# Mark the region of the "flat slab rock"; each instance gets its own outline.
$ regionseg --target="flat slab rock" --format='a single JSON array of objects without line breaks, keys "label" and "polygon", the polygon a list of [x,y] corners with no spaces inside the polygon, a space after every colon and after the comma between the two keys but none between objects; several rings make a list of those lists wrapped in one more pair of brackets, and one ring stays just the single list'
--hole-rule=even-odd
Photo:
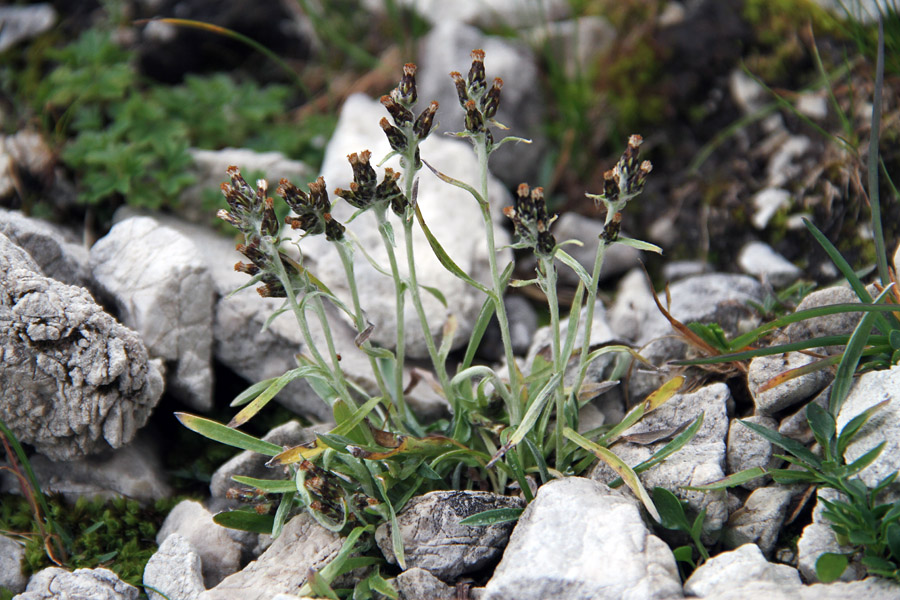
[{"label": "flat slab rock", "polygon": [[325,529],[318,524],[305,512],[294,517],[287,523],[279,536],[263,554],[240,571],[226,578],[214,588],[200,594],[197,600],[267,600],[281,593],[294,593],[305,583],[310,567],[320,571],[336,556],[344,541],[340,536]]},{"label": "flat slab rock", "polygon": [[20,441],[34,446],[39,452],[52,459],[68,460],[113,447],[118,448],[132,440],[139,428],[145,424],[164,390],[160,363],[150,360],[145,346],[137,334],[119,323],[99,306],[84,288],[67,285],[44,276],[29,255],[0,234],[0,393],[0,415]]},{"label": "flat slab rock", "polygon": [[[463,491],[436,491],[413,498],[397,516],[403,542],[407,568],[418,567],[426,570],[442,580],[450,581],[462,574],[475,571],[499,557],[513,528],[512,522],[480,527],[459,524],[460,520],[483,511],[500,508],[520,508],[524,506],[522,499],[485,492]],[[389,563],[398,564],[392,549],[390,524],[385,523],[376,530],[376,541]]]},{"label": "flat slab rock", "polygon": [[25,592],[14,597],[14,600],[138,600],[139,589],[122,581],[113,571],[104,568],[88,569],[78,569],[72,572],[56,567],[52,567],[40,571],[31,578]]},{"label": "flat slab rock", "polygon": [[481,594],[481,600],[544,600],[550,598],[561,600],[649,600],[682,598],[682,589],[674,557],[665,542],[650,533],[642,518],[638,502],[624,493],[587,479],[573,477],[552,481],[542,486],[517,523],[501,561]]}]

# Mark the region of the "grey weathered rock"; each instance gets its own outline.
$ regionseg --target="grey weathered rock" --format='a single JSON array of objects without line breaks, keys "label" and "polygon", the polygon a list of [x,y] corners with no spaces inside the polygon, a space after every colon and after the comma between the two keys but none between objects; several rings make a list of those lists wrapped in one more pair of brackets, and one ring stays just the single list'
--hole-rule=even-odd
[{"label": "grey weathered rock", "polygon": [[[466,75],[472,62],[470,54],[473,49],[484,49],[486,74],[489,83],[497,76],[504,82],[496,120],[511,128],[506,131],[494,128],[495,141],[508,135],[530,139],[532,144],[512,143],[506,144],[490,155],[490,170],[511,189],[524,181],[533,182],[547,145],[546,138],[540,126],[545,112],[535,55],[529,46],[503,37],[485,35],[478,29],[453,20],[443,19],[420,41],[420,57],[417,77],[419,102],[437,100],[440,105],[432,138],[438,133],[464,131],[464,113],[460,105],[453,81],[448,74],[454,70]],[[476,177],[477,171],[459,169],[457,177]],[[451,10],[458,11],[462,3],[456,3]],[[446,165],[434,165],[443,170],[452,168]],[[423,148],[422,157],[431,163]],[[480,3],[464,3],[468,6],[482,5]]]},{"label": "grey weathered rock", "polygon": [[[873,414],[844,452],[844,458],[847,463],[854,461],[884,441],[886,445],[877,459],[859,473],[859,477],[868,487],[873,487],[886,476],[900,469],[900,365],[885,370],[865,373],[859,377],[841,407],[836,420],[838,431],[842,430],[851,419],[879,403],[886,402],[885,406]],[[889,489],[896,492],[900,488],[895,482]]]},{"label": "grey weathered rock", "polygon": [[[728,474],[736,473],[743,470],[755,467],[761,467],[765,469],[774,468],[780,463],[780,459],[773,458],[774,452],[773,445],[764,438],[741,423],[737,419],[733,419],[729,427],[726,458]],[[773,418],[762,416],[751,416],[741,420],[775,430],[777,423]],[[744,483],[741,487],[751,490],[756,489],[766,484],[768,477],[760,477]]]},{"label": "grey weathered rock", "polygon": [[[521,295],[507,294],[504,298],[513,353],[518,356],[526,355],[530,347],[538,325],[538,317],[537,312],[531,302]],[[505,353],[502,343],[502,336],[496,316],[495,314],[491,319],[478,348],[478,356],[486,361],[499,362],[503,360]]]},{"label": "grey weathered rock", "polygon": [[14,597],[14,600],[137,600],[139,593],[138,589],[120,580],[114,572],[106,568],[78,569],[72,572],[56,567],[50,567],[39,572],[30,579],[25,592]]},{"label": "grey weathered rock", "polygon": [[663,267],[663,276],[666,281],[670,283],[683,279],[703,274],[711,270],[711,266],[707,262],[696,260],[679,260],[667,262]]},{"label": "grey weathered rock", "polygon": [[38,3],[33,5],[0,7],[0,54],[21,41],[31,38],[51,28],[57,20],[57,14],[51,3]]},{"label": "grey weathered rock", "polygon": [[751,217],[751,221],[756,228],[760,230],[765,229],[769,221],[781,208],[789,206],[791,202],[791,197],[789,192],[783,189],[779,188],[768,187],[761,190],[754,195],[751,201],[756,211]]},{"label": "grey weathered rock", "polygon": [[258,152],[243,148],[226,148],[219,150],[206,150],[193,148],[189,151],[193,161],[191,169],[197,179],[196,183],[184,190],[176,207],[178,214],[189,221],[197,223],[208,223],[212,215],[208,205],[203,202],[204,190],[218,189],[221,183],[227,180],[226,169],[230,166],[238,166],[250,182],[252,173],[260,173],[271,181],[276,182],[281,178],[287,178],[305,190],[305,183],[316,178],[314,169],[302,162],[290,159],[280,152]]},{"label": "grey weathered rock", "polygon": [[159,364],[149,360],[146,349],[137,334],[117,322],[96,304],[86,290],[61,283],[43,276],[29,255],[0,234],[0,356],[4,359],[0,363],[0,415],[20,441],[34,445],[38,451],[52,459],[63,460],[81,456],[111,447],[118,448],[132,440],[138,428],[145,424],[162,393],[163,382]]},{"label": "grey weathered rock", "polygon": [[179,534],[195,548],[201,560],[203,577],[206,587],[210,588],[217,585],[225,578],[240,569],[241,546],[229,536],[226,529],[213,521],[213,515],[198,502],[190,500],[184,500],[174,507],[166,518],[157,535],[157,543],[161,545],[170,535]]},{"label": "grey weathered rock", "polygon": [[645,600],[682,598],[681,586],[674,558],[667,544],[649,532],[642,519],[638,502],[621,492],[612,490],[600,483],[581,478],[567,478],[549,482],[540,488],[536,497],[520,518],[501,561],[480,597],[484,600],[525,600],[553,598],[560,600]]},{"label": "grey weathered rock", "polygon": [[748,544],[754,544],[767,556],[772,553],[784,523],[785,518],[793,493],[790,487],[778,485],[754,490],[747,499],[742,508],[731,514],[725,527],[723,541],[726,547],[734,548]]},{"label": "grey weathered rock", "polygon": [[96,242],[90,252],[90,263],[95,281],[104,294],[113,298],[122,322],[140,332],[152,356],[162,358],[173,366],[167,378],[169,390],[196,410],[209,410],[212,406],[212,340],[214,289],[209,270],[196,246],[190,239],[148,217],[135,217],[116,224],[105,237]]},{"label": "grey weathered rock", "polygon": [[[235,475],[247,476],[261,479],[286,479],[285,473],[282,469],[265,467],[265,463],[272,457],[249,451],[243,451],[222,464],[212,475],[210,483],[210,492],[213,497],[224,498],[228,490],[238,485],[231,479]],[[291,447],[314,440],[316,433],[324,433],[329,429],[324,426],[303,427],[296,421],[290,421],[270,430],[262,439],[267,442],[287,447]]]},{"label": "grey weathered rock", "polygon": [[[707,535],[722,528],[727,515],[724,493],[687,491],[679,487],[703,485],[724,477],[725,459],[725,439],[728,428],[726,406],[732,395],[724,383],[717,383],[688,394],[677,394],[624,433],[626,435],[669,429],[694,421],[702,411],[704,415],[703,424],[689,443],[662,463],[640,474],[639,478],[647,490],[658,486],[665,487],[687,502],[693,511],[708,510],[703,530]],[[665,441],[644,445],[631,442],[614,442],[610,449],[631,467],[647,459],[664,445]],[[592,479],[607,483],[618,477],[605,463],[598,463],[590,475]]]},{"label": "grey weathered rock", "polygon": [[845,582],[837,582],[829,584],[817,584],[806,586],[786,586],[779,582],[763,581],[751,581],[729,588],[723,588],[715,593],[702,597],[706,600],[757,600],[764,598],[768,600],[846,600],[850,598],[864,598],[868,600],[893,600],[897,598],[897,588],[895,582],[873,577],[863,581]]},{"label": "grey weathered rock", "polygon": [[279,536],[261,556],[242,570],[226,578],[217,586],[199,595],[197,600],[268,600],[280,593],[294,593],[305,583],[310,567],[320,571],[336,556],[342,545],[342,538],[318,525],[308,514],[302,512],[287,523]]},{"label": "grey weathered rock", "polygon": [[764,277],[776,288],[782,288],[791,284],[801,276],[802,272],[799,268],[774,251],[772,247],[765,243],[756,241],[746,244],[741,250],[738,256],[738,264],[742,271],[756,277]]},{"label": "grey weathered rock", "polygon": [[[491,280],[480,208],[468,192],[446,184],[430,173],[422,172],[419,179],[418,202],[425,221],[452,259],[476,280],[487,283]],[[447,301],[447,307],[429,293],[422,292],[422,300],[431,332],[438,340],[449,312],[456,316],[458,324],[454,345],[458,347],[467,340],[484,300],[484,295],[446,270],[435,256],[419,226],[414,225],[413,244],[419,283],[440,288]],[[326,150],[322,171],[329,188],[349,187],[352,172],[346,158],[348,154],[368,149],[372,151],[372,162],[376,163],[390,151],[385,135],[377,123],[388,113],[380,103],[358,94],[347,98],[337,128]],[[369,321],[375,325],[370,341],[386,347],[394,347],[396,340],[396,316],[393,279],[375,270],[360,251],[354,255],[357,285],[366,298],[378,300],[363,303]],[[470,144],[433,134],[421,145],[422,159],[451,176],[469,180],[479,171]],[[351,298],[335,246],[321,235],[304,239],[301,245],[306,265],[338,296],[350,306]],[[348,227],[377,262],[387,268],[388,258],[374,215],[370,210],[356,218]],[[407,301],[404,318],[407,341],[406,352],[410,358],[424,358],[428,355],[420,323],[412,302]],[[402,223],[388,210],[395,235],[400,272],[406,273],[406,249]],[[332,213],[338,221],[344,222],[356,211],[347,202],[335,202]],[[508,192],[493,178],[489,193],[494,205],[501,205]],[[508,243],[508,233],[495,223],[495,236],[497,248]],[[512,258],[507,249],[498,254],[498,264],[501,271]],[[395,156],[385,166],[400,169]]]},{"label": "grey weathered rock", "polygon": [[27,251],[40,268],[43,274],[64,283],[81,286],[86,286],[90,280],[89,259],[88,251],[81,245],[75,242],[69,232],[44,221],[27,217],[20,212],[0,209],[0,232],[8,237],[12,243]]},{"label": "grey weathered rock", "polygon": [[171,490],[154,441],[139,433],[138,438],[121,448],[106,450],[100,454],[68,461],[52,461],[43,456],[37,455],[31,458],[31,465],[44,493],[61,493],[69,502],[75,502],[79,496],[94,497],[98,496],[105,497],[124,496],[146,504],[170,496]]},{"label": "grey weathered rock", "polygon": [[753,359],[749,366],[747,376],[749,390],[753,398],[757,415],[771,415],[811,398],[831,382],[833,375],[830,371],[824,369],[805,374],[787,381],[767,390],[761,391],[759,389],[776,376],[789,370],[801,367],[816,361],[814,357],[798,352],[790,352],[785,354],[762,356]]},{"label": "grey weathered rock", "polygon": [[[818,582],[815,568],[816,562],[821,555],[826,552],[853,555],[854,547],[840,545],[827,519],[823,516],[824,506],[818,499],[823,498],[831,501],[840,499],[845,500],[839,492],[828,488],[818,488],[817,493],[817,502],[813,512],[813,521],[805,527],[797,543],[798,568],[805,579],[810,582]],[[864,568],[854,559],[841,576],[840,581],[851,581],[861,579],[864,574]]]},{"label": "grey weathered rock", "polygon": [[[500,556],[514,524],[510,522],[483,527],[460,525],[459,520],[486,510],[501,508],[523,507],[524,502],[518,498],[485,492],[461,491],[435,491],[411,499],[397,517],[404,546],[407,567],[423,568],[442,580],[451,581],[462,574],[475,571]],[[384,523],[376,531],[376,542],[389,562],[396,564],[397,560],[392,548],[390,524]]]},{"label": "grey weathered rock", "polygon": [[150,600],[164,600],[164,596],[153,590],[158,590],[171,600],[196,600],[197,596],[205,590],[200,557],[193,545],[185,538],[178,534],[170,534],[146,564],[143,575],[143,585]]},{"label": "grey weathered rock", "polygon": [[716,594],[749,582],[768,582],[778,585],[781,589],[801,587],[802,583],[797,569],[784,565],[773,564],[767,561],[758,547],[750,542],[730,551],[721,553],[713,557],[698,568],[684,583],[684,591],[688,596],[701,598],[716,597]]},{"label": "grey weathered rock", "polygon": [[5,588],[15,593],[21,592],[25,589],[28,579],[22,572],[22,565],[25,555],[25,549],[23,544],[11,538],[4,536],[0,536],[0,588]]},{"label": "grey weathered rock", "polygon": [[418,567],[413,567],[399,574],[395,580],[395,584],[401,600],[456,600],[457,596],[455,589],[449,586],[426,570]]},{"label": "grey weathered rock", "polygon": [[807,409],[810,403],[816,403],[821,407],[827,409],[831,387],[831,383],[810,401],[802,405],[800,409],[784,418],[779,425],[778,432],[786,436],[806,444],[812,443],[815,438],[809,426],[807,416]]}]

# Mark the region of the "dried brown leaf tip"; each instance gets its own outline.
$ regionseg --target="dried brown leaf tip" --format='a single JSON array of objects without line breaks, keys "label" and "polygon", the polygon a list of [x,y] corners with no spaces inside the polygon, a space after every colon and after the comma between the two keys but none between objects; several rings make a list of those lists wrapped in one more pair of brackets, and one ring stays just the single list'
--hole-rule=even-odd
[{"label": "dried brown leaf tip", "polygon": [[515,247],[531,248],[536,255],[543,257],[552,257],[556,245],[555,237],[550,233],[549,228],[555,217],[550,217],[547,211],[543,188],[537,187],[532,189],[524,183],[518,186],[513,207],[504,208],[504,214],[513,221],[515,232],[519,239]]}]

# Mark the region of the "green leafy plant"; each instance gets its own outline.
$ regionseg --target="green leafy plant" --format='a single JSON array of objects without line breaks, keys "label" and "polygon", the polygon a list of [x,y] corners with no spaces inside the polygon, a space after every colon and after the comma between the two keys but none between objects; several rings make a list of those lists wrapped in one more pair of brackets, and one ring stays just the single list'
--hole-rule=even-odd
[{"label": "green leafy plant", "polygon": [[[495,140],[493,129],[503,81],[486,79],[483,52],[476,50],[467,76],[451,73],[465,117],[465,130],[454,135],[471,141],[479,167],[473,185],[443,174],[420,156],[419,143],[429,135],[438,106],[435,101],[416,114],[415,65],[406,64],[399,86],[380,100],[390,116],[380,122],[402,171],[386,169],[380,182],[367,150],[348,156],[354,178],[349,189],[334,192],[358,211],[373,211],[390,264],[382,266],[366,253],[367,260],[394,282],[397,329],[394,349],[373,346],[354,272],[352,252],[360,251],[334,216],[323,178],[309,184],[309,193],[282,179],[275,191],[294,212],[284,222],[305,235],[324,235],[338,250],[350,292],[349,304],[339,299],[284,248],[290,241],[281,226],[265,179],[250,187],[235,166],[229,169],[231,181],[222,186],[229,208],[218,215],[244,234],[238,249],[249,261],[235,267],[250,276],[262,296],[286,299],[278,313],[292,313],[306,341],[307,353],[298,356],[298,366],[281,376],[255,384],[235,399],[232,406],[244,406],[227,425],[189,414],[177,415],[186,427],[216,441],[271,456],[268,465],[288,467],[289,481],[272,481],[235,477],[256,507],[217,515],[218,523],[277,535],[288,517],[303,509],[328,530],[350,534],[345,546],[364,552],[372,528],[381,521],[392,523],[392,547],[400,565],[406,564],[395,515],[413,495],[432,489],[486,487],[503,494],[513,486],[531,501],[533,484],[582,472],[598,457],[617,471],[655,519],[658,511],[636,475],[686,444],[698,429],[702,416],[647,462],[632,469],[607,448],[622,432],[675,395],[684,380],[676,377],[631,410],[620,425],[577,434],[578,410],[609,386],[584,381],[591,363],[605,354],[622,353],[643,360],[633,349],[622,345],[593,348],[589,344],[600,271],[607,248],[615,242],[658,252],[655,246],[619,235],[622,210],[639,195],[652,165],[637,160],[641,137],[632,136],[619,162],[605,174],[603,193],[590,196],[607,211],[591,273],[565,252],[549,230],[555,217],[548,213],[541,189],[520,185],[513,205],[503,211],[513,222],[517,238],[513,247],[530,250],[538,259],[534,280],[510,281],[513,264],[499,265],[487,192],[489,155],[498,147],[518,138]],[[480,208],[486,235],[492,281],[483,285],[457,265],[434,236],[417,204],[417,172],[426,166],[445,183],[465,189]],[[461,362],[451,374],[447,363],[457,325],[452,317],[444,324],[442,339],[435,339],[421,300],[424,292],[447,304],[441,291],[419,283],[412,237],[416,223],[444,268],[486,296]],[[238,431],[292,380],[303,377],[332,409],[336,426],[312,442],[286,450]],[[521,372],[513,355],[503,295],[509,285],[538,285],[548,299],[552,345],[550,356],[536,358],[529,374]],[[432,368],[433,386],[449,403],[453,418],[423,425],[407,403],[403,382],[405,358],[404,304],[411,301],[420,322]],[[324,310],[327,301],[345,313],[358,326],[357,346],[367,355],[377,390],[374,394],[351,381],[343,371]],[[474,364],[475,351],[493,314],[499,322],[508,371],[506,377],[487,366]],[[558,262],[575,271],[580,279],[566,329],[561,324],[556,292]],[[335,571],[322,571],[303,588],[329,597]],[[474,515],[476,523],[513,519],[518,513]],[[325,333],[325,345],[314,344],[309,320],[315,320]],[[406,256],[397,252],[396,238],[403,235]],[[398,266],[405,259],[407,276]],[[563,383],[567,370],[574,380]]]},{"label": "green leafy plant", "polygon": [[702,509],[693,520],[687,517],[686,503],[678,499],[676,495],[665,488],[655,487],[652,492],[654,504],[658,507],[660,518],[660,526],[667,529],[683,532],[688,535],[694,547],[687,545],[673,549],[673,554],[677,560],[696,568],[697,564],[694,559],[694,552],[695,548],[702,561],[708,560],[710,556],[700,537],[706,514],[706,508]]}]

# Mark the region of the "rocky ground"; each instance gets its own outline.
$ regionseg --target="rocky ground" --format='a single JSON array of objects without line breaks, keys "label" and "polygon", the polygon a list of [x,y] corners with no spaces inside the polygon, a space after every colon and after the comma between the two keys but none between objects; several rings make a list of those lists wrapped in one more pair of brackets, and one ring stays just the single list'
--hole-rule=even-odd
[{"label": "rocky ground", "polygon": [[[204,212],[199,189],[218,187],[229,164],[302,183],[323,174],[330,189],[350,186],[346,155],[368,147],[379,158],[389,150],[377,121],[387,113],[375,98],[395,84],[389,78],[380,92],[346,94],[320,166],[245,149],[191,150],[198,182],[173,210],[149,211],[121,205],[91,244],[83,243],[85,230],[22,213],[23,188],[60,191],[72,185],[71,174],[55,169],[47,141],[28,127],[0,137],[0,194],[10,209],[0,209],[0,417],[27,450],[41,488],[73,502],[80,496],[124,496],[146,504],[190,493],[167,514],[137,588],[106,568],[67,570],[51,566],[26,578],[21,540],[0,536],[0,586],[24,600],[62,597],[286,600],[339,554],[344,540],[302,512],[292,518],[278,537],[221,528],[212,515],[235,505],[232,476],[279,477],[260,454],[244,451],[215,466],[208,488],[183,490],[173,474],[175,411],[220,415],[244,386],[291,370],[305,342],[290,318],[282,316],[263,327],[281,301],[261,298],[250,289],[231,295],[247,278],[234,270],[234,240],[193,217]],[[474,528],[458,521],[489,508],[525,507],[522,497],[478,491],[435,491],[412,499],[398,516],[407,568],[398,567],[387,523],[375,531],[374,544],[390,566],[381,570],[403,598],[541,598],[708,599],[899,597],[898,584],[867,575],[852,548],[842,547],[822,513],[829,491],[759,479],[714,492],[685,491],[752,467],[777,468],[779,450],[737,421],[757,422],[807,446],[815,442],[804,418],[807,403],[826,404],[834,373],[818,370],[766,391],[760,388],[774,376],[813,360],[797,352],[756,359],[729,371],[690,371],[691,383],[611,447],[630,466],[645,460],[666,443],[657,433],[704,418],[689,444],[640,477],[646,488],[667,487],[695,514],[705,509],[702,538],[714,555],[693,571],[672,553],[688,539],[651,524],[639,501],[624,487],[610,488],[617,475],[605,465],[542,485],[517,521]],[[786,87],[792,108],[770,109],[771,95],[736,64],[741,56],[721,38],[750,39],[736,3],[671,2],[655,16],[655,43],[667,44],[671,97],[664,124],[646,133],[645,153],[655,165],[646,191],[623,224],[628,233],[664,247],[663,259],[649,258],[653,280],[669,282],[669,313],[680,322],[718,323],[729,337],[766,321],[756,306],[771,306],[775,293],[801,280],[821,284],[795,306],[785,298],[783,311],[857,300],[810,241],[799,217],[808,216],[836,241],[854,267],[871,263],[859,158],[819,133],[840,127],[825,88]],[[541,61],[527,45],[488,32],[501,23],[537,35],[557,35],[572,59],[630,38],[603,22],[570,19],[566,2],[551,2],[544,8],[560,30],[545,31],[522,10],[444,14],[437,3],[423,11],[433,23],[419,47],[419,95],[451,108],[457,101],[447,71],[466,68],[472,48],[484,48],[490,75],[504,78],[501,120],[516,134],[535,138],[533,146],[511,145],[492,159],[491,200],[498,223],[517,183],[534,180],[555,144],[538,125],[553,117],[534,92],[541,88]],[[637,368],[619,385],[583,407],[581,431],[620,421],[627,410],[679,370],[669,362],[695,355],[657,308],[638,250],[613,245],[600,280],[604,298],[595,311],[590,346],[627,342],[657,368]],[[478,280],[489,277],[480,214],[468,195],[423,171],[417,197],[424,216],[454,261]],[[553,188],[560,214],[553,234],[586,242],[568,251],[589,269],[603,222],[580,194],[603,187],[599,176],[616,160],[592,156],[601,166],[582,176],[560,169]],[[296,446],[328,430],[332,413],[305,381],[294,380],[278,396],[286,421],[258,434],[280,447]],[[890,402],[844,451],[849,462],[886,441],[881,456],[860,475],[869,487],[900,467],[900,407]],[[549,332],[540,327],[539,299],[519,292],[507,297],[514,347],[523,367],[548,347]],[[900,397],[900,366],[859,375],[837,418],[839,428],[873,405]],[[476,291],[427,258],[421,262],[420,280],[443,291],[465,339],[483,302]],[[358,284],[372,300],[368,318],[379,325],[371,341],[390,346],[394,320],[391,282],[357,255]],[[835,90],[836,102],[852,113],[848,128],[868,138],[872,65],[857,65]],[[434,134],[422,147],[422,156],[439,170],[463,179],[476,168],[468,144]],[[329,316],[342,367],[359,386],[374,387],[368,363],[355,344],[356,330],[335,310]],[[305,263],[341,298],[346,298],[332,246],[311,237],[302,247]],[[858,313],[793,325],[782,332],[786,341],[852,333]],[[448,406],[423,381],[409,390],[409,402],[425,420],[447,416]],[[897,94],[884,92],[884,158],[888,172],[896,163]],[[850,565],[838,582],[819,584],[814,564],[824,552],[851,553]],[[900,265],[898,202],[884,186],[885,220],[895,271]],[[383,263],[374,222],[360,218],[350,224],[361,243]],[[730,123],[743,118],[747,125],[721,141],[694,171],[690,161]],[[423,336],[410,313],[408,350],[412,359],[427,357]],[[479,359],[499,363],[498,332],[489,332]],[[425,304],[438,335],[448,312],[440,302]],[[593,366],[587,377],[601,384],[614,366],[609,362]],[[571,293],[579,279],[563,268],[560,284]],[[3,472],[3,491],[19,493],[19,481]],[[527,277],[534,264],[518,255],[517,276]],[[353,570],[332,586],[349,588],[361,573]],[[425,237],[415,240],[417,257],[431,256]],[[347,204],[335,206],[335,217],[343,221],[353,212]],[[461,127],[449,113],[440,123],[446,131]],[[497,226],[498,245],[509,243],[510,230]],[[313,330],[313,339],[324,346],[323,331]],[[592,34],[566,38],[581,28]]]}]

